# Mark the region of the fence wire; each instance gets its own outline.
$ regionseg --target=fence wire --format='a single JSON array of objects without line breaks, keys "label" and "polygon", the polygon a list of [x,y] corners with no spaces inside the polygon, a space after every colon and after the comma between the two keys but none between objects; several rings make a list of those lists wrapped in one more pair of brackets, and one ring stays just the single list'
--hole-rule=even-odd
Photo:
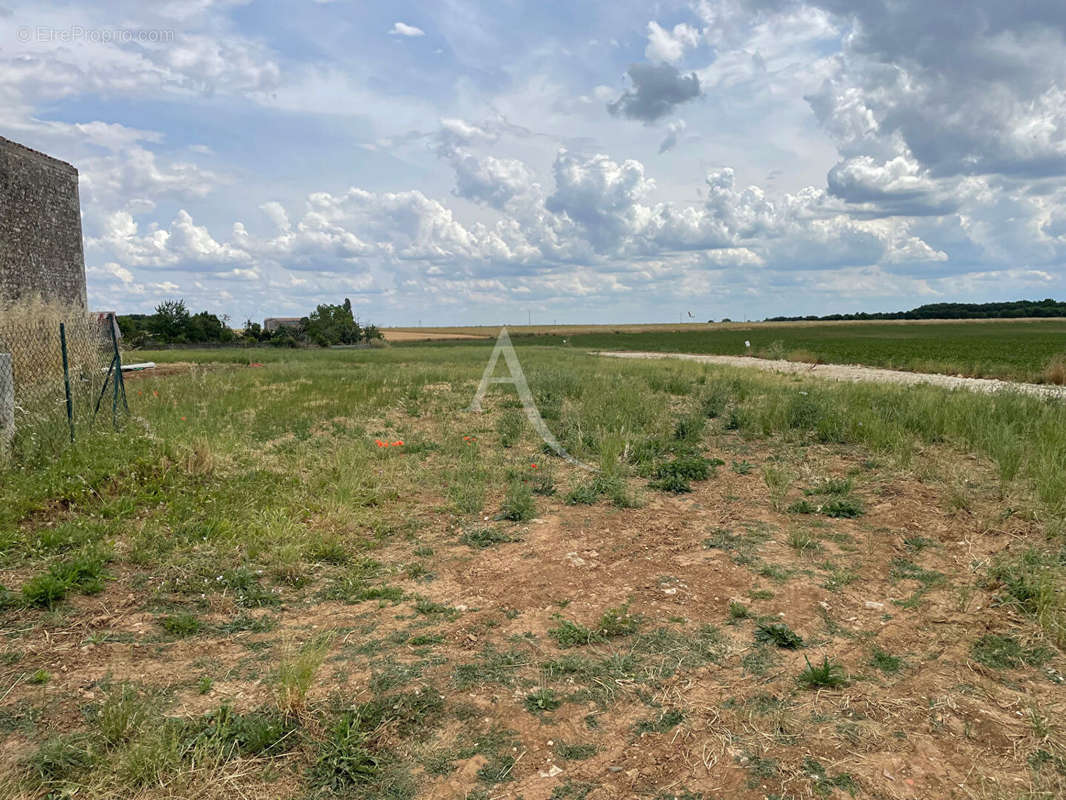
[{"label": "fence wire", "polygon": [[[94,423],[96,405],[104,389],[114,352],[109,319],[76,308],[58,313],[53,309],[45,307],[26,311],[0,310],[0,413],[3,409],[4,397],[12,398],[12,392],[4,393],[4,354],[9,354],[10,374],[13,379],[13,406],[6,422],[0,414],[0,447],[18,450],[38,450],[50,440],[70,436],[60,323],[65,333],[72,419],[76,435],[87,434]],[[112,406],[111,388],[109,384],[100,406],[99,417],[101,423],[111,424]],[[13,421],[13,430],[7,428]]]}]

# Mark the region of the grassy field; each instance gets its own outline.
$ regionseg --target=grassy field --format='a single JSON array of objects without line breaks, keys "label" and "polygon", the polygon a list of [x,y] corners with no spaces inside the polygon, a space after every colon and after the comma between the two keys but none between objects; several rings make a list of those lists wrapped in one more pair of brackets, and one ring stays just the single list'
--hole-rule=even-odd
[{"label": "grassy field", "polygon": [[136,355],[165,366],[127,381],[132,417],[124,426],[59,450],[47,435],[19,445],[20,462],[1,470],[0,797],[147,797],[568,798],[1057,798],[1066,791],[1063,683],[1066,677],[1066,406],[1019,396],[955,394],[932,388],[831,384],[682,363],[604,361],[576,337],[566,349],[542,338],[515,342],[542,416],[568,451],[600,468],[589,474],[545,453],[508,386],[493,387],[482,415],[466,411],[489,352],[483,344],[409,346],[363,351],[171,351]]},{"label": "grassy field", "polygon": [[[1037,382],[1066,383],[1066,320],[984,320],[923,322],[799,323],[774,323],[673,326],[571,326],[509,329],[513,338],[534,337],[538,344],[574,347],[583,350],[630,350],[735,355],[755,354],[759,357],[842,364],[860,364],[906,370]],[[453,331],[467,336],[478,330],[489,336],[495,329],[457,328]],[[432,329],[436,336],[444,335],[448,329]]]}]

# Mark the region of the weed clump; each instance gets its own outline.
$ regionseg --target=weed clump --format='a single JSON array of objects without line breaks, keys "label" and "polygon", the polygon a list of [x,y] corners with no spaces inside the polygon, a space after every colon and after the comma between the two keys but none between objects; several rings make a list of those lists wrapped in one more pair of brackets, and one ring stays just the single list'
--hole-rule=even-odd
[{"label": "weed clump", "polygon": [[557,616],[558,623],[556,627],[548,629],[548,634],[561,648],[570,648],[590,644],[595,640],[595,633],[586,627],[570,620]]},{"label": "weed clump", "polygon": [[556,695],[555,690],[548,688],[542,688],[526,695],[524,702],[524,706],[526,710],[532,713],[540,713],[554,710],[560,707],[562,702]]},{"label": "weed clump", "polygon": [[705,480],[711,475],[711,469],[721,461],[713,462],[697,454],[679,454],[669,461],[660,463],[654,467],[652,475],[654,479],[650,485],[663,491],[680,494],[692,491],[690,482]]},{"label": "weed clump", "polygon": [[884,673],[889,674],[895,674],[901,670],[903,662],[902,658],[895,656],[888,652],[878,647],[873,650],[869,664]]},{"label": "weed clump", "polygon": [[354,710],[343,714],[334,724],[328,737],[321,747],[316,761],[311,771],[312,782],[317,786],[335,793],[343,793],[354,787],[368,782],[377,775],[380,762],[378,756],[368,747],[369,734],[359,713]]},{"label": "weed clump", "polygon": [[200,632],[202,625],[200,621],[195,615],[188,613],[179,613],[179,614],[164,616],[158,619],[158,623],[165,632],[171,635],[179,638],[194,635]]},{"label": "weed clump", "polygon": [[971,648],[971,656],[975,661],[993,669],[1004,669],[1025,666],[1039,666],[1047,661],[1052,654],[1049,649],[1040,646],[1026,648],[1011,635],[987,634],[975,641]]},{"label": "weed clump", "polygon": [[476,549],[483,549],[491,547],[497,544],[519,541],[518,537],[496,528],[484,527],[486,528],[478,528],[464,532],[460,538],[462,543]]},{"label": "weed clump", "polygon": [[510,448],[521,439],[524,417],[518,410],[511,408],[507,408],[498,418],[496,427],[500,443],[504,448]]},{"label": "weed clump", "polygon": [[641,617],[629,613],[628,603],[619,607],[607,609],[602,615],[597,627],[597,633],[600,637],[609,638],[628,636],[637,632],[641,622]]},{"label": "weed clump", "polygon": [[775,622],[767,624],[758,624],[755,633],[755,640],[761,642],[771,642],[781,649],[797,649],[803,647],[803,639],[797,634],[785,623]]},{"label": "weed clump", "polygon": [[609,475],[601,473],[589,481],[577,485],[570,490],[563,501],[568,505],[593,505],[602,497],[607,497],[613,505],[619,508],[630,508],[637,507],[641,502],[630,491],[622,475]]},{"label": "weed clump", "polygon": [[664,710],[658,717],[639,722],[635,727],[634,732],[639,736],[658,733],[665,733],[671,730],[683,722],[684,718],[684,713],[679,709]]},{"label": "weed clump", "polygon": [[513,481],[510,485],[497,519],[518,522],[524,522],[533,519],[536,515],[536,508],[531,489],[528,485],[521,481]]},{"label": "weed clump", "polygon": [[797,681],[805,688],[811,689],[822,688],[839,688],[848,682],[843,668],[834,662],[829,660],[828,656],[823,656],[823,662],[818,666],[813,665],[805,655],[806,667],[799,676]]},{"label": "weed clump", "polygon": [[53,608],[55,603],[65,598],[69,592],[76,591],[88,595],[97,594],[103,590],[103,581],[107,577],[105,567],[110,557],[102,551],[94,548],[88,550],[73,558],[52,565],[49,570],[30,579],[22,587],[23,598],[26,604],[31,606]]},{"label": "weed clump", "polygon": [[305,643],[297,649],[287,652],[279,665],[275,681],[274,693],[278,708],[283,713],[290,716],[298,714],[305,708],[307,695],[313,683],[316,674],[332,644],[332,635],[326,634],[315,638]]}]

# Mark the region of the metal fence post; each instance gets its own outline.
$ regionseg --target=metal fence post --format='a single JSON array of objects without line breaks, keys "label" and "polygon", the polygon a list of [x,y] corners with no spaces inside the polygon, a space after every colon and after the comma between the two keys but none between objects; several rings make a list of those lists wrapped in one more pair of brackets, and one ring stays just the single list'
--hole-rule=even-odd
[{"label": "metal fence post", "polygon": [[69,372],[68,351],[65,324],[60,321],[60,338],[62,357],[66,406],[66,410],[68,422],[70,439],[72,443],[75,441],[75,431],[73,417],[73,408]]},{"label": "metal fence post", "polygon": [[108,316],[109,329],[113,348],[115,371],[113,406],[113,424],[117,429],[117,420],[118,404],[120,397],[125,411],[129,412],[122,370],[121,357],[116,334],[117,320],[113,313]]},{"label": "metal fence post", "polygon": [[13,442],[15,431],[15,421],[14,412],[15,408],[13,366],[12,355],[7,353],[0,353],[0,457],[5,456]]}]

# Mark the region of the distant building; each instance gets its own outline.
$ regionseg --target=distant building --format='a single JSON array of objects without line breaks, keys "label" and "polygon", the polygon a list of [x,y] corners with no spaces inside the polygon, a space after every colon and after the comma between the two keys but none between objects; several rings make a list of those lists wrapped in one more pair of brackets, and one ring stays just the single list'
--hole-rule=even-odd
[{"label": "distant building", "polygon": [[0,304],[38,296],[47,301],[86,306],[86,286],[77,169],[68,164],[0,136]]},{"label": "distant building", "polygon": [[112,325],[116,339],[122,339],[122,335],[121,330],[117,322],[117,316],[115,312],[111,311],[96,311],[91,313],[102,330],[106,331],[109,321]]},{"label": "distant building", "polygon": [[265,319],[263,327],[267,333],[273,333],[279,329],[285,327],[298,327],[302,318],[298,317],[274,317]]}]

